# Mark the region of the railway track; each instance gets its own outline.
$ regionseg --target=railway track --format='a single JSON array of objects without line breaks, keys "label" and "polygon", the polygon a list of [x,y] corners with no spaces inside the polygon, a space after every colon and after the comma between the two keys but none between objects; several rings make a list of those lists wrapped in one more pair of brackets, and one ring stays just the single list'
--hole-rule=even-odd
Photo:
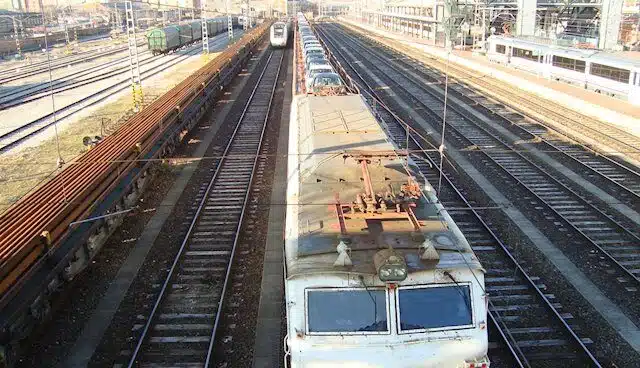
[{"label": "railway track", "polygon": [[254,179],[267,121],[279,74],[285,53],[282,49],[271,52],[231,138],[222,155],[213,165],[215,173],[200,195],[201,199],[188,231],[176,256],[138,339],[138,342],[128,363],[128,367],[161,364],[188,364],[208,366],[212,361],[217,332],[230,282],[231,271],[243,221],[250,210],[248,200]]},{"label": "railway track", "polygon": [[[547,228],[556,228],[557,237],[564,237],[561,248],[569,253],[576,264],[587,265],[591,277],[598,280],[602,289],[608,293],[638,319],[636,306],[628,299],[628,293],[634,293],[640,285],[640,260],[637,256],[640,250],[640,239],[636,232],[623,223],[624,219],[614,211],[598,208],[596,204],[597,198],[583,197],[540,166],[530,160],[503,140],[466,117],[463,112],[450,102],[448,108],[447,124],[446,128],[448,140],[461,150],[477,151],[483,157],[475,157],[492,176],[501,178],[521,192],[519,196],[529,213]],[[393,86],[393,91],[414,104],[427,119],[441,128],[443,104],[436,94],[417,79],[410,78],[406,70],[391,64],[388,57],[382,57],[350,38],[345,43],[362,55],[367,55],[367,64],[373,70],[377,70],[386,86]]]},{"label": "railway track", "polygon": [[[82,155],[51,179],[10,207],[0,218],[0,252],[2,259],[0,270],[2,277],[0,285],[0,325],[6,333],[0,336],[0,342],[5,348],[15,341],[24,337],[22,331],[46,316],[52,293],[45,290],[52,285],[58,287],[82,269],[102,245],[95,235],[109,234],[122,220],[117,211],[132,208],[152,170],[152,162],[167,155],[182,138],[181,133],[191,128],[197,119],[203,115],[209,100],[220,95],[221,87],[226,86],[252,54],[252,50],[270,25],[266,23],[251,30],[217,57],[153,102],[119,128],[117,134],[108,136],[96,147]],[[88,221],[79,221],[89,217],[98,217]]]},{"label": "railway track", "polygon": [[[583,114],[549,100],[539,98],[529,93],[524,92],[517,88],[491,78],[474,75],[464,68],[454,63],[449,63],[448,70],[451,75],[470,84],[479,89],[486,92],[502,102],[508,104],[523,114],[535,117],[543,125],[549,129],[578,141],[584,140],[572,132],[576,132],[590,138],[595,142],[603,144],[615,150],[615,153],[621,153],[633,159],[637,162],[640,160],[640,138],[620,128]],[[448,67],[443,60],[432,57],[424,57],[424,62],[438,69],[442,72]],[[395,44],[394,47],[408,52],[408,54],[415,54],[410,47]]]},{"label": "railway track", "polygon": [[[0,134],[0,154],[4,153],[19,145],[29,139],[53,126],[54,122],[54,114],[53,112],[21,125],[18,127]],[[130,88],[129,79],[125,78],[103,89],[90,94],[66,106],[57,109],[55,113],[56,121],[58,123],[65,119],[70,117],[86,108],[94,105],[115,94]],[[174,66],[194,55],[200,52],[200,48],[196,46],[191,46],[186,53],[177,56],[166,63],[155,65],[146,70],[141,71],[141,79],[144,80],[154,76],[154,75]],[[226,42],[226,38],[213,39],[213,37],[210,41],[210,46],[214,46],[221,43]]]},{"label": "railway track", "polygon": [[[525,142],[535,142],[537,150],[552,154],[555,159],[570,167],[572,166],[584,172],[583,176],[588,176],[590,181],[596,184],[600,188],[617,197],[624,203],[640,212],[640,174],[637,168],[625,162],[621,162],[604,155],[598,153],[586,146],[563,136],[534,120],[523,116],[511,108],[503,105],[475,91],[464,85],[468,78],[463,80],[450,77],[449,93],[484,115],[491,117],[492,124],[483,127],[490,130],[495,125],[514,131]],[[380,46],[393,55],[395,60],[401,60],[403,65],[402,71],[406,70],[415,74],[429,84],[444,84],[444,80],[441,70],[424,64],[381,44]],[[494,134],[498,134],[494,129]]]},{"label": "railway track", "polygon": [[[498,341],[492,341],[489,354],[493,366],[504,367],[525,367],[542,365],[551,367],[582,366],[601,366],[586,347],[592,342],[588,338],[580,337],[571,325],[572,315],[554,300],[555,296],[546,292],[546,287],[540,278],[530,276],[510,252],[508,247],[496,235],[492,228],[474,208],[474,203],[466,199],[467,195],[445,172],[438,197],[461,230],[486,269],[485,289],[489,296],[489,317],[492,330],[497,332]],[[414,154],[414,160],[420,171],[431,184],[440,182],[440,155],[414,138],[414,134],[407,137],[405,124],[401,122],[383,105],[376,92],[377,87],[367,82],[363,76],[362,63],[350,63],[346,50],[353,50],[336,41],[334,31],[331,37],[320,28],[320,34],[333,52],[339,55],[344,65],[348,65],[351,71],[350,75],[355,75],[360,89],[375,97],[369,99],[376,112],[386,124],[386,130],[400,149],[408,148],[412,152],[426,151],[422,154]]]},{"label": "railway track", "polygon": [[[65,56],[52,60],[51,70],[55,70],[82,63],[106,56],[128,51],[128,46],[124,46],[104,51],[86,51],[70,56]],[[20,67],[8,68],[0,72],[0,84],[3,84],[22,79],[39,74],[49,72],[48,61],[44,61]],[[144,46],[144,43],[139,43],[138,46]]]},{"label": "railway track", "polygon": [[[99,65],[86,68],[53,80],[52,85],[54,89],[54,93],[57,93],[93,82],[101,80],[101,77],[107,77],[119,74],[128,70],[129,65],[123,65],[114,69],[91,76],[97,72],[104,71],[104,69],[124,63],[128,61],[128,57],[122,57]],[[42,98],[50,95],[50,86],[48,81],[44,81],[33,85],[18,86],[0,95],[0,110],[9,108]],[[154,56],[149,58],[141,58],[140,63],[142,65],[156,59]],[[150,52],[144,50],[139,56],[143,57]],[[90,76],[89,78],[81,79],[76,78]]]},{"label": "railway track", "polygon": [[[461,84],[454,84],[449,86],[449,91],[454,93],[456,97],[472,105],[480,111],[491,111],[497,122],[504,127],[513,127],[518,135],[524,140],[536,143],[540,151],[553,154],[555,158],[567,166],[577,166],[582,170],[602,189],[619,197],[626,204],[640,211],[640,173],[636,167],[601,154],[567,137],[560,136],[555,132],[542,125],[519,114],[510,108],[505,106],[482,95]],[[419,63],[408,60],[409,64],[416,67],[415,72],[426,72],[425,77],[431,76],[436,79],[435,73],[441,74],[434,70],[430,72],[428,67],[419,65]]]}]

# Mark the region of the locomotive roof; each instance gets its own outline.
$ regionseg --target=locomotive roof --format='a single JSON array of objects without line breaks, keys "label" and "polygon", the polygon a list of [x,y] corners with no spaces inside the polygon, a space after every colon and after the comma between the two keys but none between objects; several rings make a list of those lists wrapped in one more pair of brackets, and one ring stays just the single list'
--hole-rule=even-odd
[{"label": "locomotive roof", "polygon": [[[391,246],[406,262],[409,273],[437,268],[481,268],[470,247],[448,215],[442,215],[442,206],[422,198],[417,201],[413,212],[419,224],[419,232],[406,214],[392,208],[374,214],[354,209],[358,194],[363,193],[364,174],[360,158],[367,157],[373,193],[388,193],[390,186],[397,192],[407,183],[414,168],[407,165],[405,158],[398,156],[379,124],[359,95],[344,96],[310,96],[299,98],[297,108],[298,134],[297,150],[299,183],[297,200],[298,244],[287,248],[287,268],[289,276],[351,272],[367,274],[376,274],[373,258],[376,253]],[[347,240],[352,266],[333,266],[339,254],[336,249],[341,240]],[[421,247],[426,238],[434,242],[439,258],[435,260],[423,260]],[[347,214],[339,216],[338,207],[346,209]]]}]

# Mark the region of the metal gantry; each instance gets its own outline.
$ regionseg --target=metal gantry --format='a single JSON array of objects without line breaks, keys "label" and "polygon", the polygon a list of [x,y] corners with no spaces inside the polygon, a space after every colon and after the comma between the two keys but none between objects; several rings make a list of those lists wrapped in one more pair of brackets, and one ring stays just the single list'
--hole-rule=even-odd
[{"label": "metal gantry", "polygon": [[234,35],[233,34],[233,26],[231,12],[231,7],[230,0],[226,0],[225,3],[226,10],[228,23],[228,37],[229,39],[233,39]]},{"label": "metal gantry", "polygon": [[207,10],[207,1],[205,0],[201,0],[201,18],[202,34],[203,54],[208,54],[209,52],[209,43],[208,36],[206,12]]},{"label": "metal gantry", "polygon": [[138,111],[142,104],[143,100],[143,96],[140,73],[137,45],[134,14],[132,1],[125,1],[125,7],[127,31],[127,35],[129,51],[129,56],[131,76],[131,81],[133,92],[133,100],[134,110]]},{"label": "metal gantry", "polygon": [[243,30],[247,31],[250,27],[250,21],[251,23],[250,16],[250,5],[249,0],[243,0],[242,11],[243,9],[243,18],[244,16],[243,23]]}]

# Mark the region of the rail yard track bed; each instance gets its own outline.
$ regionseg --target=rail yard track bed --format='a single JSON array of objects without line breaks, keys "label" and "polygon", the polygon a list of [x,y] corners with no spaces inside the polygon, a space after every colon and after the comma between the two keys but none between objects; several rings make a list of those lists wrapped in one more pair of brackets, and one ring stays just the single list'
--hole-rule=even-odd
[{"label": "rail yard track bed", "polygon": [[[504,262],[494,258],[495,247],[478,229],[466,211],[449,210],[487,269],[491,313],[503,318],[502,324],[510,327],[504,330],[512,335],[516,346],[522,349],[524,358],[546,366],[561,364],[559,360],[549,361],[551,356],[565,356],[560,348],[565,340],[554,337],[558,327],[551,322],[558,319],[569,325],[582,342],[603,363],[638,365],[638,348],[637,307],[632,304],[636,290],[634,276],[627,274],[627,279],[614,275],[624,269],[613,269],[606,256],[581,245],[580,238],[564,222],[556,220],[537,195],[521,191],[523,185],[515,182],[510,172],[518,168],[494,168],[491,149],[503,142],[480,129],[461,129],[464,119],[459,118],[459,106],[451,100],[445,146],[454,168],[445,163],[445,176],[454,183],[480,212],[480,216],[509,248],[557,314],[547,322],[537,314],[538,307],[527,302],[515,271],[510,271]],[[341,28],[329,25],[319,25],[320,34],[332,51],[340,55],[339,62],[349,66],[348,74],[356,80],[367,79],[367,90],[375,94],[397,115],[416,130],[414,140],[425,136],[431,145],[425,148],[437,147],[440,142],[442,104],[425,92],[429,89],[407,73],[393,70],[403,64],[405,58]],[[445,185],[438,197],[450,208],[460,207],[459,201],[450,202],[450,191]],[[420,163],[432,184],[439,180],[426,165]],[[424,154],[437,163],[440,157],[436,150]],[[401,147],[404,141],[402,128],[398,134]],[[469,143],[469,139],[488,139],[484,142]],[[385,121],[394,121],[388,113]],[[570,354],[577,354],[578,350],[569,349]],[[530,311],[519,317],[522,310]],[[494,346],[494,355],[500,350]],[[499,366],[513,366],[509,363]]]},{"label": "rail yard track bed", "polygon": [[[126,296],[92,362],[99,365],[126,364],[131,355],[138,337],[146,322],[142,317],[147,315],[160,289],[168,268],[195,214],[198,201],[202,200],[206,187],[203,183],[211,180],[213,163],[204,160],[195,171],[168,220],[164,225],[153,247],[153,259],[148,258]],[[274,157],[267,156],[257,161],[255,181],[249,196],[249,203],[241,236],[238,240],[234,265],[238,267],[230,276],[229,291],[225,305],[237,312],[224,311],[220,322],[219,341],[215,344],[225,349],[214,349],[213,360],[226,361],[228,351],[244,352],[233,356],[237,358],[244,357],[242,362],[228,361],[235,366],[246,366],[250,363],[260,289],[253,286],[260,283],[263,254],[261,249],[266,233],[264,213],[268,211],[269,196]],[[210,315],[217,309],[212,305],[203,310],[194,298],[207,291],[216,294],[217,279],[223,271],[224,264],[209,269],[210,282],[199,286],[195,285],[200,278],[196,272],[209,266],[197,254],[207,253],[206,258],[216,257],[210,254],[211,250],[194,248],[187,251],[184,260],[190,264],[191,274],[179,274],[180,281],[173,284],[163,311],[157,316],[160,324],[151,330],[149,344],[165,346],[160,350],[144,348],[141,357],[155,361],[171,361],[172,354],[183,354],[181,359],[188,360],[190,354],[206,345],[203,334],[195,329],[208,329],[213,322]],[[257,61],[254,71],[248,75],[245,89],[238,96],[231,96],[219,104],[230,110],[222,129],[203,155],[208,158],[221,154],[232,133],[231,122],[237,121],[241,115],[243,105],[247,102],[260,70],[266,64],[264,59]],[[270,118],[262,146],[263,153],[274,153],[277,140],[277,124],[272,125]],[[193,301],[194,305],[190,310],[176,310],[174,295],[178,294]],[[277,88],[271,114],[280,117],[281,99]],[[227,220],[209,218],[207,226],[223,225]],[[234,203],[211,205],[229,207],[223,215],[232,216]],[[181,332],[174,323],[181,320],[185,335],[180,339]],[[197,237],[208,236],[199,230]],[[228,237],[221,235],[220,242]],[[231,191],[226,196],[235,196]],[[218,215],[204,214],[208,217]]]},{"label": "rail yard track bed", "polygon": [[[1,153],[4,165],[0,166],[0,183],[4,186],[0,192],[0,213],[36,186],[46,181],[57,172],[58,147],[55,137],[51,135],[53,130],[47,129],[34,139],[22,143],[17,150]],[[58,132],[61,156],[65,162],[70,162],[87,149],[82,142],[84,137],[105,136],[111,134],[134,114],[131,105],[131,96],[125,92],[110,97],[102,103],[63,120],[58,126]],[[144,84],[144,106],[148,105],[194,71],[219,54],[219,52],[214,52],[214,43],[218,50],[227,44],[220,34],[213,42],[210,56],[206,58],[196,57],[171,69],[170,73],[164,72],[154,76]],[[29,175],[25,175],[25,167],[29,168]],[[0,139],[0,147],[7,142]],[[48,106],[49,102],[46,98],[43,103]]]},{"label": "rail yard track bed", "polygon": [[[202,69],[200,73],[195,73],[177,87],[173,88],[169,93],[155,101],[152,105],[163,105],[162,109],[146,109],[133,117],[125,127],[137,129],[133,132],[119,130],[119,140],[112,140],[113,136],[107,138],[94,149],[83,155],[79,161],[86,160],[97,155],[104,154],[105,150],[111,154],[123,154],[115,148],[105,142],[127,145],[127,139],[141,139],[132,153],[143,153],[148,160],[141,161],[133,172],[128,172],[128,168],[115,169],[119,176],[128,173],[130,180],[140,180],[138,174],[142,172],[144,180],[144,186],[134,195],[130,193],[125,185],[129,185],[130,181],[110,185],[116,185],[116,191],[105,194],[106,198],[101,197],[102,193],[90,192],[99,197],[95,199],[99,205],[98,212],[111,210],[108,206],[115,205],[114,201],[127,200],[116,205],[127,208],[134,201],[138,201],[139,195],[149,183],[155,165],[173,151],[174,145],[183,144],[190,146],[198,142],[185,136],[186,132],[193,131],[194,126],[217,97],[221,98],[220,103],[224,106],[227,98],[221,91],[220,86],[226,86],[252,55],[251,51],[264,34],[264,29],[268,28],[268,24],[256,28],[224,52],[225,57],[215,60]],[[6,339],[15,339],[18,333],[27,333],[28,323],[41,322],[38,318],[47,318],[49,310],[49,301],[55,301],[55,297],[60,294],[58,290],[52,290],[53,285],[64,285],[64,276],[49,270],[49,267],[60,267],[60,263],[65,262],[66,257],[71,257],[70,262],[82,261],[84,258],[73,257],[76,248],[69,248],[75,245],[79,246],[81,251],[85,251],[83,236],[88,236],[89,231],[74,231],[72,237],[79,240],[72,242],[62,242],[59,237],[60,233],[56,232],[51,237],[52,243],[56,246],[53,251],[56,263],[47,261],[43,266],[34,267],[33,276],[20,278],[18,286],[23,282],[32,287],[24,288],[14,288],[3,295],[5,300],[16,295],[17,303],[7,304],[2,315],[4,326],[12,328],[12,334],[2,335]],[[36,299],[36,303],[30,305],[31,295],[36,294],[43,288],[48,286],[50,291],[43,297]],[[9,359],[14,359],[16,352],[14,340],[8,341],[4,340],[5,345],[11,343],[9,350],[3,350],[4,354],[10,353]],[[51,207],[66,203],[77,203],[72,201],[58,203],[52,199],[49,206],[39,207],[42,211],[54,211]],[[50,182],[46,184],[36,192],[41,193],[60,179],[59,174]],[[84,206],[94,204],[94,199],[86,199],[78,202],[78,206]],[[122,220],[126,221],[126,215],[114,222],[108,221],[112,229]],[[63,271],[73,271],[77,274],[83,268],[73,269],[66,267]],[[33,316],[25,318],[23,304]],[[84,179],[97,181],[95,176],[85,175]],[[68,225],[62,224],[62,239],[66,239],[64,230]],[[64,221],[73,221],[73,216],[65,215]],[[70,196],[71,187],[68,185],[64,194]],[[5,217],[1,220],[11,219],[14,223],[17,219],[13,216]],[[38,203],[22,201],[24,205],[30,206]],[[45,359],[39,362],[47,366],[49,359]],[[136,124],[140,119],[147,120],[145,124]],[[137,133],[148,134],[142,138],[136,137]],[[154,210],[161,212],[165,209],[161,206]],[[132,164],[131,160],[126,159],[122,162]],[[101,181],[100,187],[106,187],[105,182]],[[87,187],[84,191],[88,192],[94,187]],[[175,109],[176,104],[180,104],[180,110]],[[137,189],[140,182],[133,182]],[[76,215],[80,209],[74,206]],[[43,308],[36,310],[38,314],[34,314],[34,308]],[[134,236],[126,241],[135,241]],[[185,165],[185,170],[189,170],[189,165]],[[107,231],[105,238],[112,233]],[[160,133],[167,129],[164,136]],[[88,249],[93,249],[91,242]],[[49,283],[52,277],[54,284]],[[85,224],[81,224],[79,228],[83,228]],[[105,159],[107,163],[113,160]],[[183,161],[177,161],[181,166]],[[62,172],[71,175],[66,170]],[[144,125],[150,122],[151,126]]]},{"label": "rail yard track bed", "polygon": [[[213,111],[204,116],[202,120],[186,137],[184,142],[173,155],[165,170],[160,170],[143,200],[144,205],[140,216],[133,217],[115,233],[95,260],[95,264],[75,280],[72,286],[54,309],[59,312],[52,315],[51,329],[46,327],[29,339],[29,358],[21,363],[19,367],[50,367],[49,361],[57,362],[62,366],[72,361],[87,357],[74,354],[82,346],[80,337],[92,321],[103,319],[95,312],[126,261],[130,252],[145,233],[151,230],[149,220],[153,220],[157,212],[174,203],[166,222],[155,232],[165,231],[163,237],[158,237],[158,243],[176,241],[179,235],[171,236],[171,229],[180,229],[190,209],[185,203],[180,204],[180,198],[193,198],[197,196],[199,187],[190,186],[185,181],[182,186],[178,181],[192,177],[184,173],[193,172],[193,176],[199,175],[195,170],[198,163],[190,163],[182,159],[193,157],[208,146],[215,134],[230,134],[223,127],[222,122],[233,115],[230,102],[236,100],[251,75],[247,70],[255,66],[257,58],[253,58],[245,69],[233,80],[224,96],[214,104]],[[144,281],[134,284],[135,290],[143,290],[146,286],[150,293],[153,288],[145,281],[153,278],[151,274],[166,270],[166,262],[171,255],[171,249],[164,252],[153,252],[153,258],[145,263],[138,276]],[[99,346],[100,350],[95,355],[94,364],[113,364],[115,357],[103,354],[119,353],[118,347],[110,346],[106,343]],[[116,328],[119,316],[115,316],[111,329]],[[46,332],[54,330],[63,332],[58,336]],[[130,331],[131,325],[121,325],[124,331]],[[132,295],[127,295],[125,300],[130,301]],[[103,337],[99,335],[98,344]],[[144,213],[144,208],[151,209]],[[82,298],[73,297],[81,294]],[[206,155],[200,152],[201,157]]]},{"label": "rail yard track bed", "polygon": [[90,268],[77,277],[52,305],[52,312],[50,321],[38,327],[30,337],[24,341],[21,359],[15,367],[26,368],[63,366],[85,325],[104,296],[130,251],[135,247],[137,240],[148,222],[155,213],[176,177],[181,167],[165,165],[159,170],[139,203],[141,211],[135,216],[129,216],[126,221],[110,238]]},{"label": "rail yard track bed", "polygon": [[[286,202],[284,195],[274,198],[273,191],[286,188],[286,170],[277,178],[276,165],[286,163],[286,147],[282,149],[281,144],[287,145],[288,129],[283,130],[282,125],[288,126],[289,112],[291,101],[286,99],[286,93],[291,90],[292,51],[288,49],[284,55],[283,64],[273,99],[265,133],[262,152],[265,156],[258,160],[258,180],[254,182],[251,191],[249,214],[239,244],[240,257],[237,261],[237,267],[232,269],[233,293],[224,311],[216,346],[221,348],[215,356],[214,366],[221,366],[242,368],[251,367],[255,352],[254,348],[259,315],[259,308],[264,291],[260,287],[264,273],[263,269],[268,267],[265,255],[267,242],[272,231],[282,234],[284,230],[284,221],[276,225],[276,229],[270,228],[270,213],[276,208],[284,213],[284,206],[277,205]],[[282,237],[277,250],[282,251]],[[277,342],[282,341],[281,336],[277,336]],[[273,266],[283,268],[281,263]],[[282,186],[276,189],[277,182]],[[280,136],[284,133],[284,139]]]},{"label": "rail yard track bed", "polygon": [[[26,92],[22,104],[9,108],[3,108],[0,112],[0,153],[12,152],[23,147],[28,147],[38,143],[39,139],[54,136],[54,118],[59,130],[88,116],[107,101],[123,96],[131,96],[131,87],[127,69],[121,66],[118,70],[111,72],[103,70],[89,70],[90,74],[98,74],[88,78],[84,81],[80,78],[63,81],[55,80],[56,112],[54,116],[52,106],[47,99],[39,100],[49,95],[48,89],[42,92]],[[141,61],[141,76],[143,87],[143,95],[154,90],[166,91],[178,84],[209,59],[198,57],[200,50],[197,45],[191,45],[170,55],[150,57],[148,61]],[[222,34],[210,39],[210,49],[214,54],[227,48],[227,40]],[[24,116],[28,116],[29,120],[25,122]],[[60,84],[67,86],[58,88]]]},{"label": "rail yard track bed", "polygon": [[[451,77],[461,79],[479,91],[511,106],[519,112],[536,118],[546,126],[566,136],[589,145],[592,148],[605,154],[636,165],[640,165],[640,137],[631,133],[620,127],[610,124],[555,103],[551,100],[545,100],[530,93],[525,92],[514,86],[506,84],[488,76],[477,76],[469,69],[453,63],[449,63],[448,70]],[[405,54],[410,53],[412,57],[441,71],[447,69],[446,62],[442,59],[427,55],[413,47],[396,42],[389,42],[383,37],[365,31],[357,26],[348,23],[347,27],[354,30]]]}]

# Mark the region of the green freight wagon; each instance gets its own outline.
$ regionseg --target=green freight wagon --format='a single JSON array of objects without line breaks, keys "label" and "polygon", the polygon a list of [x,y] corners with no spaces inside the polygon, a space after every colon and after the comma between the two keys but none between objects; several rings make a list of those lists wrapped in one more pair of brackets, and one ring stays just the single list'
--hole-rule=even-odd
[{"label": "green freight wagon", "polygon": [[146,36],[149,50],[154,54],[152,55],[165,54],[182,46],[178,27],[173,26],[169,26],[162,28],[154,28],[147,32]]},{"label": "green freight wagon", "polygon": [[175,26],[179,29],[180,39],[180,43],[181,45],[185,45],[190,43],[193,41],[192,36],[192,29],[190,24],[180,24]]},{"label": "green freight wagon", "polygon": [[207,22],[207,31],[209,36],[214,36],[218,34],[219,32],[219,21],[216,19],[208,19]]},{"label": "green freight wagon", "polygon": [[201,39],[202,37],[202,24],[201,20],[196,22],[192,22],[190,25],[192,29],[192,39],[193,41],[197,41]]}]

